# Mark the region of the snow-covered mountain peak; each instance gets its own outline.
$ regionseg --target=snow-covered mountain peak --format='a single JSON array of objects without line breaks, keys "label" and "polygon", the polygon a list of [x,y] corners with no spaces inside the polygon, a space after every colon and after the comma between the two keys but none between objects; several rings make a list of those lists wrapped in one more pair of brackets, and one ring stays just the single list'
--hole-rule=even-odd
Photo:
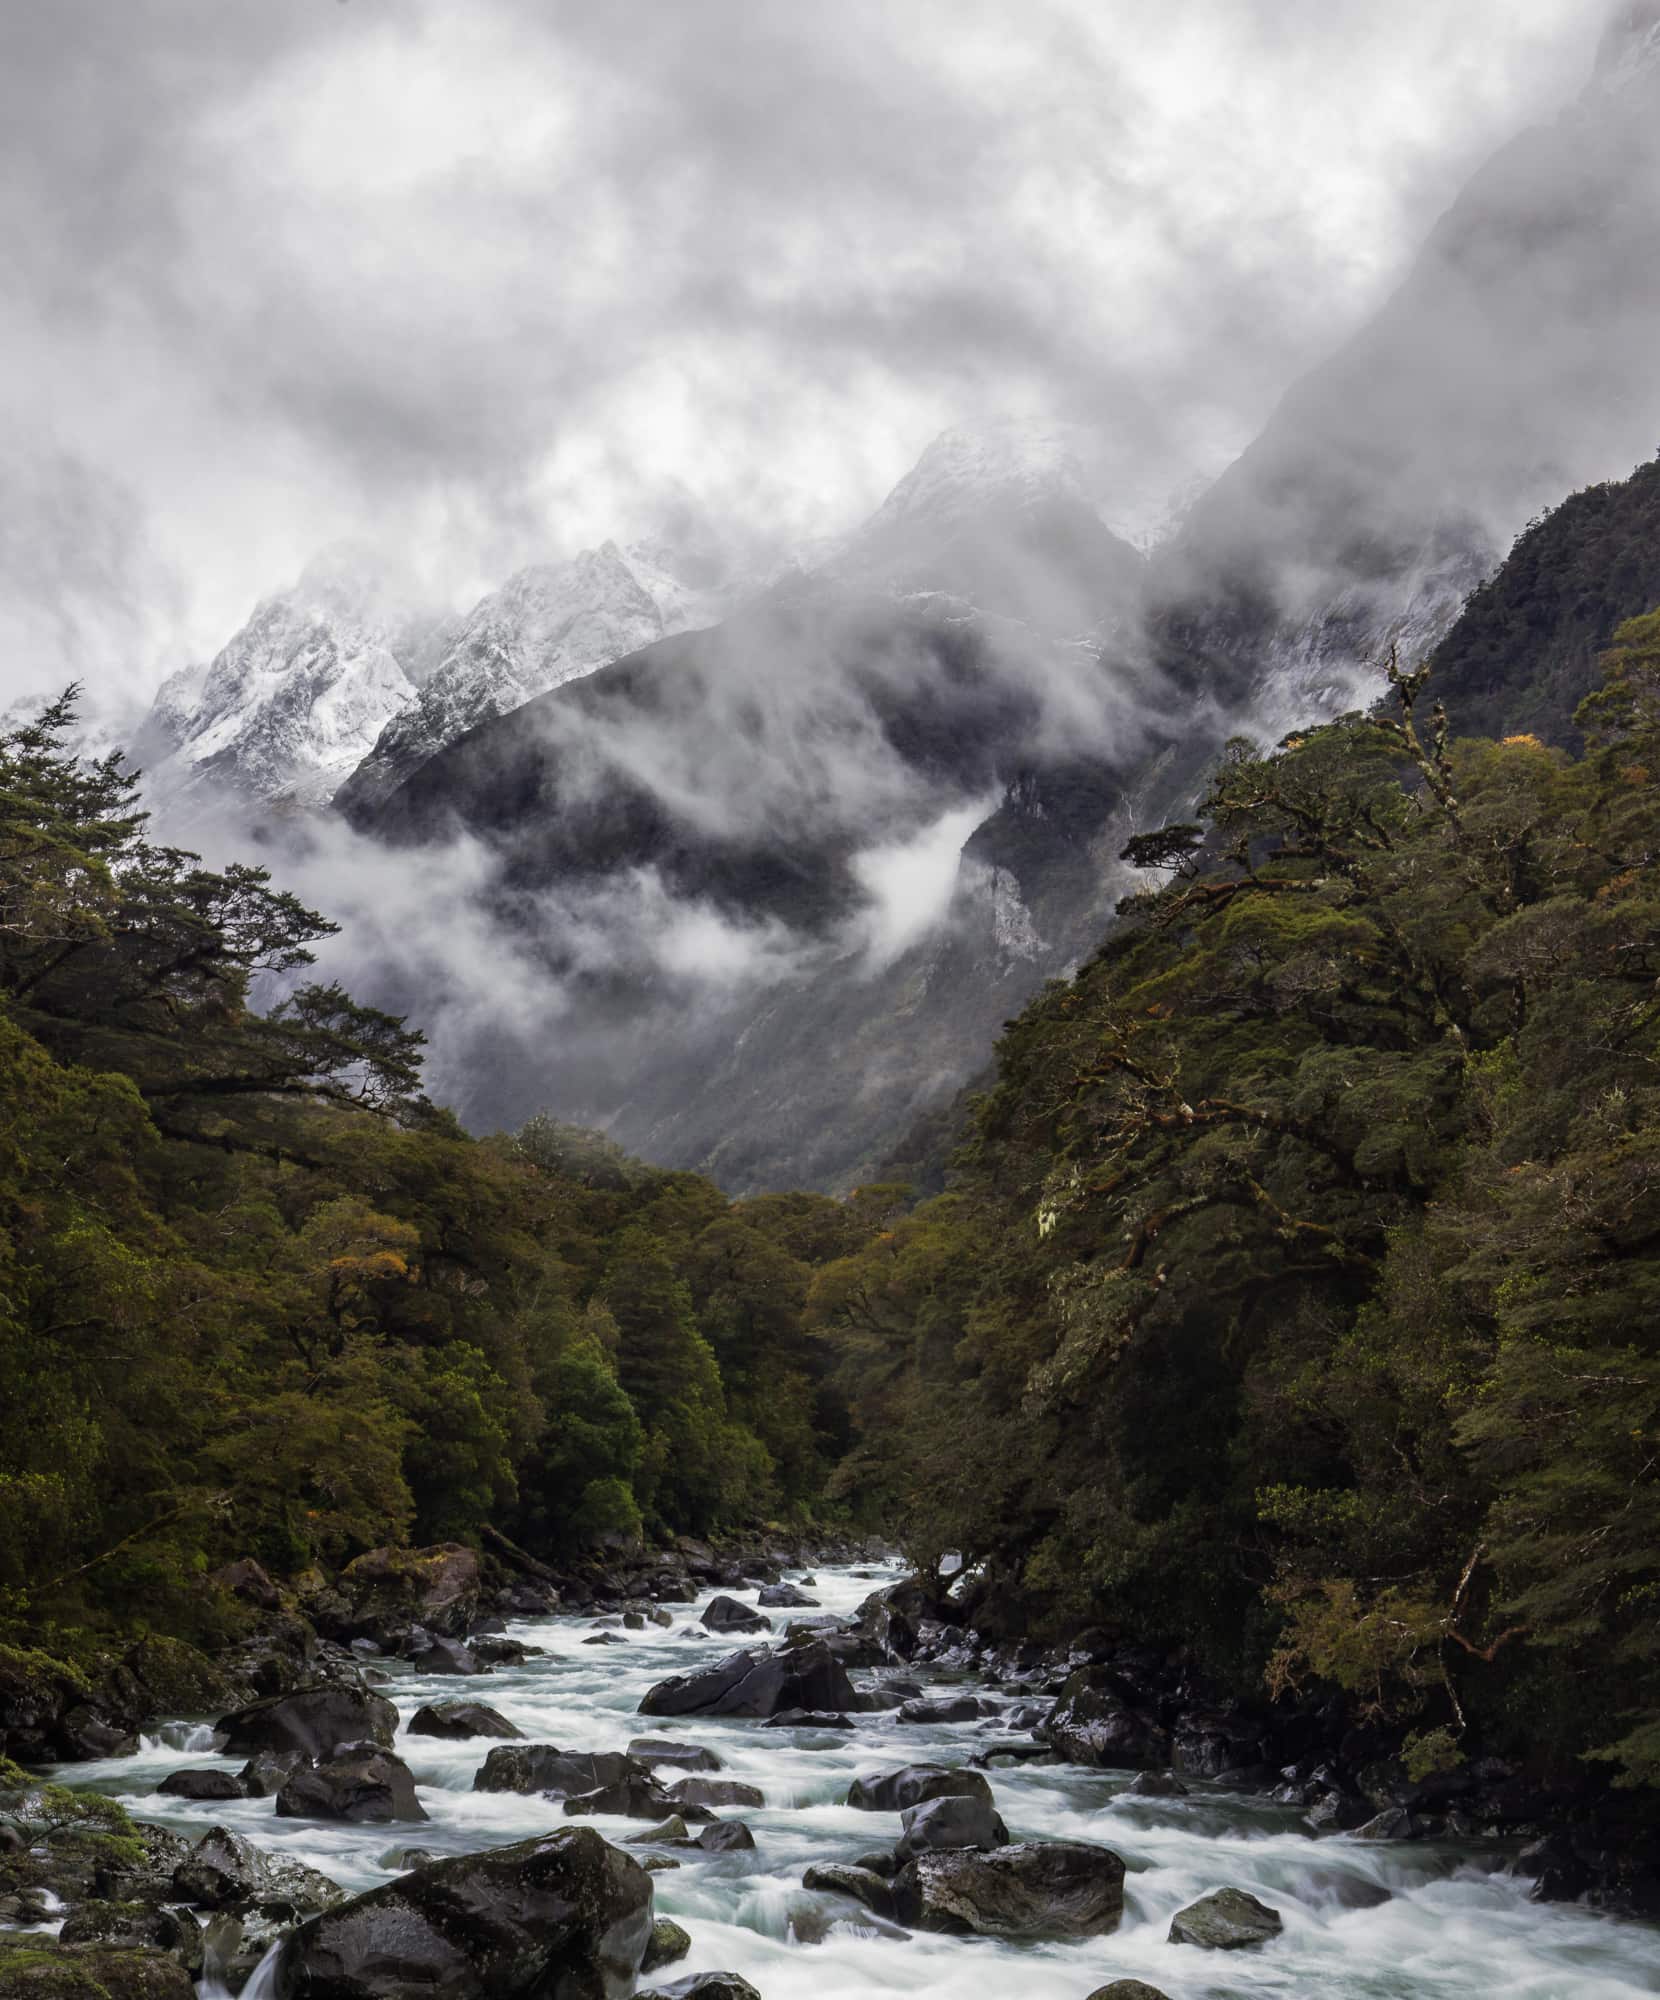
[{"label": "snow-covered mountain peak", "polygon": [[922,519],[942,523],[995,506],[1029,507],[1058,497],[1090,505],[1083,468],[1064,434],[1057,430],[1008,422],[978,430],[948,429],[927,447],[912,470],[897,484],[861,534],[869,537]]}]

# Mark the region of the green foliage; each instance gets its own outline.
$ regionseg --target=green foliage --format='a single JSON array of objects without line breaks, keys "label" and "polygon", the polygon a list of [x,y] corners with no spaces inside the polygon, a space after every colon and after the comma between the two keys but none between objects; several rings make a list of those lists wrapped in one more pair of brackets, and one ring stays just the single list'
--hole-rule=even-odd
[{"label": "green foliage", "polygon": [[[153,844],[120,759],[84,765],[62,750],[68,701],[0,739],[0,1558],[0,1618],[31,1634],[58,1623],[104,1630],[137,1622],[212,1637],[223,1609],[200,1579],[219,1562],[249,1553],[280,1573],[344,1562],[373,1545],[474,1537],[490,1521],[552,1552],[572,1553],[598,1539],[757,1520],[819,1501],[847,1433],[827,1354],[803,1322],[812,1272],[866,1239],[874,1224],[858,1206],[795,1195],[735,1206],[705,1180],[646,1168],[603,1138],[536,1117],[517,1136],[475,1142],[418,1096],[420,1036],[329,986],[302,985],[269,1014],[249,1005],[256,974],[300,975],[330,926],[251,868],[205,871],[193,855]],[[0,1650],[0,1675],[24,1672],[30,1656]]]},{"label": "green foliage", "polygon": [[1623,624],[1580,719],[1589,749],[1579,761],[1530,737],[1455,743],[1440,707],[1425,715],[1426,674],[1393,671],[1394,711],[1308,730],[1269,753],[1231,744],[1195,826],[1138,836],[1128,858],[1160,871],[1092,962],[1011,1024],[949,1192],[817,1271],[807,1317],[835,1349],[863,1436],[841,1470],[880,1491],[923,1557],[951,1545],[985,1566],[985,1618],[1051,1629],[1102,1621],[1144,1641],[1186,1645],[1236,1681],[1341,1686],[1372,1714],[1412,1723],[1415,1764],[1445,1769],[1473,1727],[1561,1762],[1592,1754],[1633,1782],[1660,1783],[1660,811],[1660,613]]}]

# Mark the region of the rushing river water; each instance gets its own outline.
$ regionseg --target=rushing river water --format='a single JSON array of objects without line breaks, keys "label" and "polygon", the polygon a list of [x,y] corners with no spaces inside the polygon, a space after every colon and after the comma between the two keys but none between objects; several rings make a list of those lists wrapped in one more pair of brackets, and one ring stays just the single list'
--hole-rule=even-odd
[{"label": "rushing river water", "polygon": [[[988,1774],[1013,1839],[1077,1838],[1110,1845],[1128,1864],[1124,1921],[1116,1934],[1080,1944],[1014,1947],[990,1941],[897,1934],[848,1904],[804,1892],[800,1876],[811,1863],[851,1859],[898,1837],[898,1816],[850,1810],[842,1803],[853,1775],[924,1761],[959,1764],[997,1739],[982,1722],[920,1727],[865,1714],[851,1733],[780,1731],[749,1720],[639,1718],[638,1701],[653,1681],[729,1652],[738,1641],[704,1632],[696,1606],[674,1607],[675,1627],[620,1634],[626,1644],[587,1646],[595,1621],[563,1617],[515,1622],[510,1635],[545,1653],[485,1679],[426,1678],[392,1664],[391,1696],[405,1721],[422,1702],[465,1696],[488,1700],[533,1740],[578,1750],[621,1750],[636,1733],[705,1742],[724,1762],[722,1775],[759,1786],[768,1804],[742,1812],[758,1843],[753,1853],[683,1857],[680,1869],[655,1876],[658,1913],[678,1919],[694,1939],[691,1957],[655,1976],[657,1984],[715,1968],[743,1973],[767,2000],[1080,2000],[1113,1978],[1137,1977],[1179,2000],[1626,2000],[1660,1993],[1660,1927],[1611,1920],[1575,1907],[1533,1905],[1498,1855],[1308,1835],[1295,1811],[1195,1784],[1182,1800],[1118,1799],[1129,1776],[1057,1766],[996,1767]],[[276,1819],[271,1798],[202,1805],[158,1794],[155,1786],[180,1765],[241,1765],[214,1755],[206,1729],[169,1724],[134,1757],[61,1769],[59,1779],[115,1795],[136,1815],[197,1834],[216,1822],[305,1861],[356,1891],[395,1874],[386,1857],[408,1844],[458,1854],[568,1824],[557,1801],[470,1790],[490,1741],[449,1742],[400,1732],[396,1747],[411,1767],[431,1823],[365,1827]],[[1166,1943],[1172,1913],[1224,1883],[1244,1888],[1281,1911],[1285,1933],[1262,1950],[1221,1954]],[[849,1613],[875,1585],[869,1575],[822,1569],[809,1593],[829,1612]],[[642,1831],[640,1822],[594,1820],[614,1840]]]}]

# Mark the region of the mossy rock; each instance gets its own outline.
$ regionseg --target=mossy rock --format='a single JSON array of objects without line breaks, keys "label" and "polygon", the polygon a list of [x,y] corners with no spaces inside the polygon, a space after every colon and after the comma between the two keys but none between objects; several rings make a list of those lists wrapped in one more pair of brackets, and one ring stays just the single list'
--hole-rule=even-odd
[{"label": "mossy rock", "polygon": [[180,1640],[150,1635],[136,1643],[123,1658],[119,1672],[134,1677],[144,1691],[146,1713],[159,1716],[216,1714],[250,1697],[245,1685],[229,1677],[208,1655]]},{"label": "mossy rock", "polygon": [[113,1949],[98,1945],[66,1946],[51,1940],[33,1937],[20,1941],[0,1940],[0,2000],[194,2000],[194,1988],[189,1973],[173,1956],[155,1949]]}]

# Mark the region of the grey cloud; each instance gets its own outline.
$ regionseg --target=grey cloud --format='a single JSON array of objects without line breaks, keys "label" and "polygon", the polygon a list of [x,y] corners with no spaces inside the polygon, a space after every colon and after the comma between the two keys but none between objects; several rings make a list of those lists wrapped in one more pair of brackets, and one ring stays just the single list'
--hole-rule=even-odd
[{"label": "grey cloud", "polygon": [[[256,594],[330,536],[356,528],[418,549],[449,588],[615,529],[673,475],[745,530],[822,528],[870,503],[939,425],[1008,407],[1088,421],[1106,439],[1104,477],[1176,480],[1250,432],[1276,394],[1368,304],[1470,155],[1561,83],[1546,59],[1587,61],[1592,36],[1574,0],[1389,9],[1301,0],[1120,0],[1120,4],[849,0],[824,10],[752,0],[470,0],[465,10],[434,0],[57,0],[9,12],[0,81],[6,227],[18,274],[0,327],[29,396],[51,403],[69,448],[131,481],[188,588],[174,655],[209,652]],[[1324,99],[1373,104],[1378,130],[1344,130]]]}]

